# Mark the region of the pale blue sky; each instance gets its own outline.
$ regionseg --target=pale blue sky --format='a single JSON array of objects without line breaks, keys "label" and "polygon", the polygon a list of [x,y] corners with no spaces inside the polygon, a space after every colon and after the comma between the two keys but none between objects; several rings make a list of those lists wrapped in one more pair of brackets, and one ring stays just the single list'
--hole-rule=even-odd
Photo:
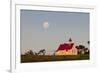
[{"label": "pale blue sky", "polygon": [[[37,52],[38,51],[41,49],[46,49],[47,53],[51,54],[52,53],[58,48],[59,44],[66,42],[70,37],[72,38],[73,42],[75,42],[76,45],[81,44],[86,45],[84,46],[88,46],[87,43],[87,42],[89,39],[89,13],[70,12],[61,12],[45,11],[28,10],[21,10],[21,52],[22,54],[26,52],[26,51],[31,49],[32,50]],[[43,28],[43,24],[46,20],[49,24],[49,27],[46,29]]]}]

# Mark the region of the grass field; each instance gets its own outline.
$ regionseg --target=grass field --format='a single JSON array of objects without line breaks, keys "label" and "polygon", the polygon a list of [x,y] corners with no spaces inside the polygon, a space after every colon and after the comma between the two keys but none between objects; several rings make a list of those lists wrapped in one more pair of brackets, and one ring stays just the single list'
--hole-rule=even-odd
[{"label": "grass field", "polygon": [[21,55],[21,63],[35,62],[42,62],[55,61],[67,61],[72,60],[70,61],[75,60],[89,60],[89,54],[84,54],[86,55],[71,55],[73,56],[69,55],[65,56],[61,56],[47,55],[44,56],[40,55],[42,56],[29,55]]}]

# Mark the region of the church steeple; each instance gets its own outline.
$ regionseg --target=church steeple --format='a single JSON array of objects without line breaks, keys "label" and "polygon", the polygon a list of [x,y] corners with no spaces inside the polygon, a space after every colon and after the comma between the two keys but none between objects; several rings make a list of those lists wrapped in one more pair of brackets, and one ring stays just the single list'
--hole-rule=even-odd
[{"label": "church steeple", "polygon": [[70,37],[69,42],[72,42],[72,39]]}]

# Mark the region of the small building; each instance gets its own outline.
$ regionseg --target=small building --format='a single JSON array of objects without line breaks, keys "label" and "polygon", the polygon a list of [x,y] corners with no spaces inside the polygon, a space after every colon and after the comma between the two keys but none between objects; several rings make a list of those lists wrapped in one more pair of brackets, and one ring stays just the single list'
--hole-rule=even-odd
[{"label": "small building", "polygon": [[63,44],[60,44],[58,48],[55,53],[55,55],[77,55],[78,54],[77,51],[77,47],[76,49],[74,42],[73,44],[71,37],[68,42]]}]

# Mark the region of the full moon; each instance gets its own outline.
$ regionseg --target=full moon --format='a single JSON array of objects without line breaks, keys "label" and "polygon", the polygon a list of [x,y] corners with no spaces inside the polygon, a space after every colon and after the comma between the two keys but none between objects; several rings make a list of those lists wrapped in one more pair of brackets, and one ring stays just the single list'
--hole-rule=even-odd
[{"label": "full moon", "polygon": [[49,24],[48,21],[44,21],[43,23],[43,27],[44,29],[48,29],[49,28]]}]

